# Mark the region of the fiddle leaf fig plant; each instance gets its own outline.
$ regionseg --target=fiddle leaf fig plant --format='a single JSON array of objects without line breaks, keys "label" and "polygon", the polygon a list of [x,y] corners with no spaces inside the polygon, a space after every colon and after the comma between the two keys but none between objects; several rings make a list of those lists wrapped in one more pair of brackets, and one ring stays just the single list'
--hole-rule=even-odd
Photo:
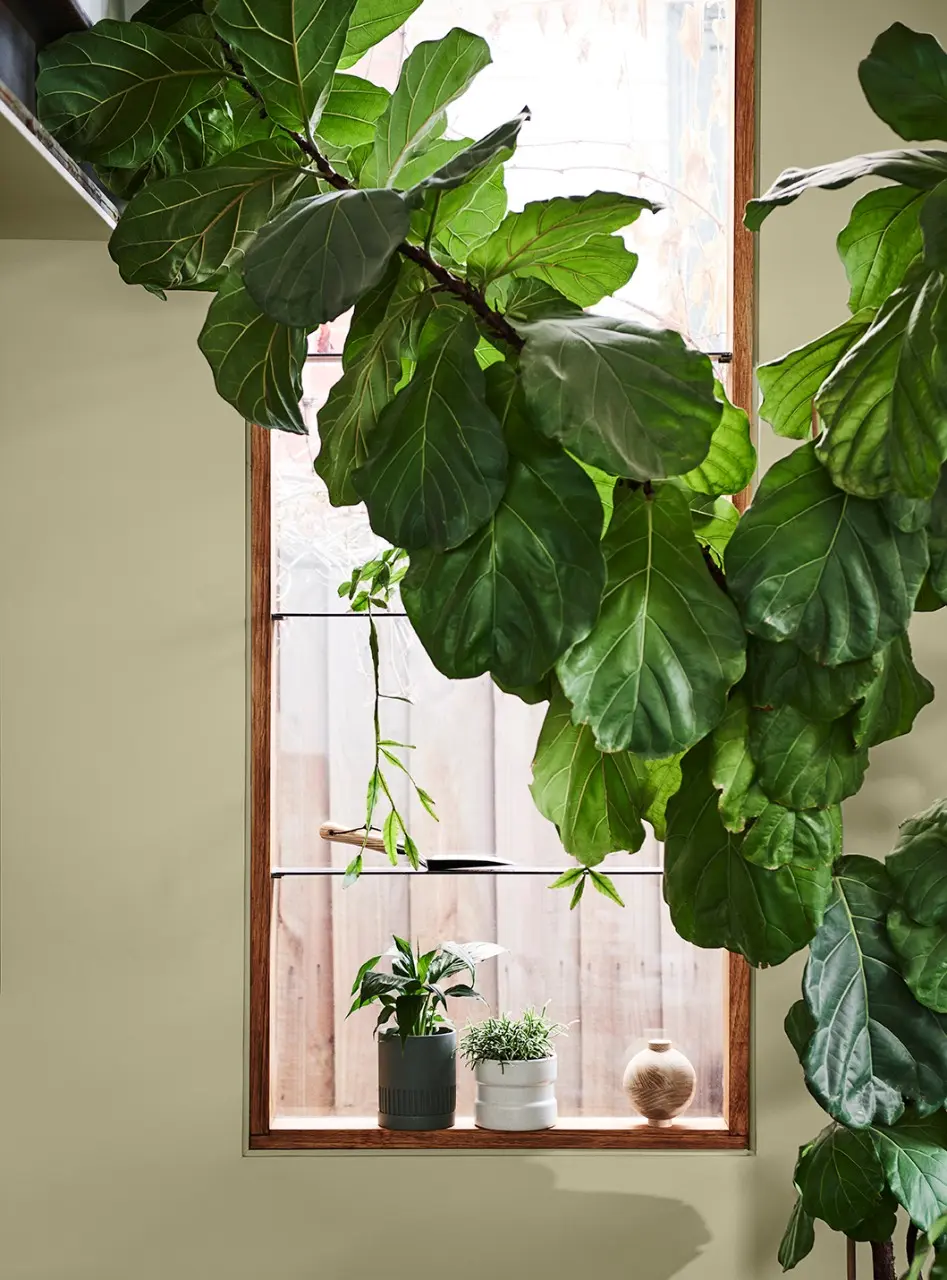
[{"label": "fiddle leaf fig plant", "polygon": [[366,836],[383,795],[388,856],[419,856],[386,786],[385,766],[405,765],[378,725],[378,638],[372,617],[400,575],[403,607],[435,667],[453,680],[488,674],[508,694],[548,707],[535,752],[532,795],[575,861],[556,882],[579,904],[586,885],[621,903],[601,864],[608,855],[641,847],[647,823],[666,844],[665,895],[675,929],[694,945],[726,948],[763,967],[810,947],[803,997],[786,1021],[810,1090],[827,1112],[830,1126],[803,1148],[794,1176],[798,1199],[779,1258],[792,1267],[812,1246],[815,1220],[872,1245],[877,1280],[892,1280],[894,1206],[904,1210],[935,1252],[947,1203],[947,846],[943,804],[912,821],[886,867],[844,851],[840,804],[862,786],[873,748],[908,731],[934,692],[915,665],[906,634],[914,611],[947,604],[947,149],[914,144],[947,135],[947,55],[934,39],[897,23],[879,37],[859,72],[869,104],[906,146],[785,173],[745,211],[748,228],[817,188],[842,189],[865,177],[884,184],[858,200],[837,244],[849,285],[850,317],[759,371],[763,418],[797,445],[765,473],[749,507],[729,501],[752,483],[757,463],[745,407],[731,404],[709,358],[672,331],[608,315],[607,298],[630,280],[638,263],[624,233],[660,207],[634,194],[599,190],[507,208],[504,171],[530,115],[505,102],[483,138],[452,137],[447,110],[491,61],[484,38],[459,28],[412,48],[393,93],[350,71],[360,56],[405,21],[421,0],[150,0],[131,23],[108,21],[59,41],[41,54],[37,109],[48,128],[126,204],[109,248],[125,280],[160,296],[169,289],[207,292],[210,312],[199,341],[220,394],[244,417],[271,430],[304,431],[297,404],[309,330],[352,310],[340,376],[319,416],[317,471],[334,506],[362,503],[388,549],[341,588],[369,621],[375,682],[375,757],[365,813]]},{"label": "fiddle leaf fig plant", "polygon": [[[803,440],[813,423],[819,436],[770,469],[729,543],[724,562],[728,588],[737,598],[749,641],[750,746],[758,782],[768,797],[808,814],[827,813],[860,785],[870,748],[907,732],[935,690],[915,668],[906,629],[914,608],[941,608],[942,478],[947,451],[947,335],[945,331],[947,150],[888,151],[806,171],[789,170],[747,210],[747,225],[757,229],[771,211],[816,187],[841,187],[867,175],[893,182],[859,199],[837,245],[850,285],[851,320],[759,371],[763,415],[778,433]],[[826,847],[829,882],[803,975],[803,998],[788,1014],[785,1026],[811,1093],[830,1116],[829,1126],[801,1149],[793,1178],[797,1197],[778,1256],[785,1270],[797,1265],[813,1247],[817,1219],[855,1241],[870,1241],[874,1280],[895,1280],[894,1232],[898,1210],[909,1217],[907,1275],[934,1280],[945,1273],[946,1253],[937,1251],[947,1200],[947,802],[942,801],[904,824],[898,844],[883,864],[809,839],[809,857]],[[869,104],[905,141],[947,136],[947,55],[934,39],[897,23],[879,37],[858,73]],[[745,832],[747,846],[765,821],[761,815]],[[797,824],[791,842],[801,854],[803,830]]]}]

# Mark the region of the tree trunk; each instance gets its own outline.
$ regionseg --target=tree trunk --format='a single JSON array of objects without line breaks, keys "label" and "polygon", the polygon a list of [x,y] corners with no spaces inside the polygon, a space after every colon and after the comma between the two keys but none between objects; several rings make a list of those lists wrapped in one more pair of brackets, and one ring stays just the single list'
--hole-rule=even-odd
[{"label": "tree trunk", "polygon": [[895,1268],[893,1242],[889,1240],[884,1242],[871,1242],[873,1275],[873,1280],[897,1280]]}]

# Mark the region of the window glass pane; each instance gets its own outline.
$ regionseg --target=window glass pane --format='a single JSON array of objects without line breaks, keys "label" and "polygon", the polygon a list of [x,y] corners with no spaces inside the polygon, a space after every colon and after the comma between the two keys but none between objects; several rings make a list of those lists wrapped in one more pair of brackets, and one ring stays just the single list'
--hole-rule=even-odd
[{"label": "window glass pane", "polygon": [[644,317],[679,329],[704,350],[729,350],[729,273],[732,109],[730,41],[731,0],[432,0],[426,0],[375,63],[390,73],[391,63],[422,40],[437,38],[456,25],[486,37],[494,60],[448,113],[454,135],[478,137],[528,104],[533,115],[506,170],[511,209],[521,209],[527,201],[602,189],[647,196],[665,207],[657,216],[643,215],[624,237],[642,257],[631,283],[596,309],[624,317]]},{"label": "window glass pane", "polygon": [[323,481],[314,473],[313,462],[319,450],[317,418],[333,383],[341,376],[341,362],[334,358],[309,359],[304,370],[303,416],[311,432],[307,437],[280,432],[271,433],[271,493],[273,520],[273,608],[276,613],[346,613],[348,602],[339,598],[337,588],[355,566],[365,562],[386,545],[371,532],[364,507],[332,507]]},{"label": "window glass pane", "polygon": [[[507,954],[481,965],[478,982],[488,1006],[454,1000],[451,1015],[458,1028],[495,1010],[549,1003],[549,1015],[573,1024],[568,1038],[558,1042],[560,1116],[630,1117],[632,1112],[620,1086],[624,1066],[649,1035],[666,1034],[692,1059],[698,1074],[698,1090],[688,1118],[718,1116],[722,1113],[725,957],[688,946],[675,935],[662,901],[659,876],[622,876],[618,882],[628,906],[623,910],[591,892],[572,913],[539,876],[367,876],[349,890],[326,876],[277,882],[273,1100],[274,1117],[305,1123],[305,1117],[360,1116],[372,1123],[377,1104],[374,1012],[365,1009],[346,1019],[349,987],[361,962],[389,946],[392,929],[428,947],[444,940],[496,940],[508,948]],[[459,1115],[472,1113],[472,1073],[459,1064]]]},{"label": "window glass pane", "polygon": [[[624,911],[590,891],[575,913],[543,876],[367,876],[349,890],[329,876],[280,879],[275,892],[272,1089],[275,1117],[373,1116],[376,1070],[370,1013],[344,1020],[350,983],[360,961],[382,949],[393,929],[429,944],[448,938],[497,938],[510,952],[482,974],[490,1007],[516,1010],[549,999],[553,1016],[578,1023],[562,1046],[559,1097],[563,1116],[629,1115],[619,1084],[624,1064],[648,1033],[670,1035],[696,1063],[700,1087],[690,1117],[719,1116],[722,1112],[725,965],[720,955],[689,948],[670,929],[658,875],[624,875],[616,882],[628,905]],[[458,24],[487,37],[495,60],[449,113],[450,134],[479,136],[529,103],[534,116],[507,171],[511,209],[534,199],[606,189],[646,195],[667,206],[658,216],[644,215],[624,236],[642,260],[629,286],[597,309],[677,327],[708,352],[729,350],[731,131],[730,0],[427,0],[406,26],[369,54],[356,71],[392,88],[406,52]],[[362,508],[334,508],[313,469],[319,412],[339,372],[348,314],[310,336],[303,405],[311,436],[271,435],[275,630],[272,859],[282,867],[344,866],[354,850],[321,839],[321,823],[360,824],[372,760],[371,683],[366,621],[348,614],[337,584],[381,547]],[[393,767],[391,782],[423,854],[488,854],[534,868],[567,865],[555,829],[536,812],[528,793],[531,759],[544,710],[499,693],[488,678],[450,683],[432,667],[397,606],[380,624],[383,691],[413,700],[381,705],[386,736],[414,744],[409,767],[437,803],[440,824],[427,817]],[[608,864],[660,869],[661,850],[651,839],[633,860],[614,854]],[[461,1111],[471,1111],[470,1079],[461,1090]]]}]

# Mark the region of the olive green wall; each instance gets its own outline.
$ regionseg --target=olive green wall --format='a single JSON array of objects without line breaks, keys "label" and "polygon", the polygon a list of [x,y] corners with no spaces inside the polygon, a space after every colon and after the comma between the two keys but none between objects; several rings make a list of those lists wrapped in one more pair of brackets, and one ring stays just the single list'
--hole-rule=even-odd
[{"label": "olive green wall", "polygon": [[[244,1156],[243,1151],[245,684],[245,469],[243,428],[218,400],[194,343],[205,301],[181,296],[166,304],[122,286],[100,244],[9,242],[0,245],[0,840],[2,969],[0,973],[0,1276],[5,1280],[351,1280],[372,1276],[587,1276],[596,1280],[765,1280],[778,1274],[773,1250],[790,1204],[789,1178],[796,1145],[819,1125],[779,1028],[799,975],[793,964],[756,982],[756,1155]],[[761,175],[891,142],[860,101],[854,67],[875,33],[894,19],[947,29],[935,0],[763,0]],[[845,290],[831,244],[850,200],[844,195],[815,195],[767,224],[762,239],[760,330],[763,356],[771,356],[841,317]],[[865,793],[849,809],[850,847],[882,853],[903,816],[938,794],[945,763],[935,741],[945,713],[929,709],[913,737],[877,752]],[[947,690],[936,615],[919,630],[919,664]],[[805,1274],[817,1280],[841,1274],[839,1242],[822,1240]]]}]

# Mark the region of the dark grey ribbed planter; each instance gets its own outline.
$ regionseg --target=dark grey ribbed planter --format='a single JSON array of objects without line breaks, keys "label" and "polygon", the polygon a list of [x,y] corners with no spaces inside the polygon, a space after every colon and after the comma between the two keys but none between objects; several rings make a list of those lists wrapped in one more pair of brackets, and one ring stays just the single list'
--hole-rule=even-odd
[{"label": "dark grey ribbed planter", "polygon": [[430,1036],[408,1037],[403,1043],[396,1033],[382,1034],[378,1040],[378,1122],[380,1127],[396,1130],[422,1130],[450,1128],[454,1125],[456,1104],[456,1032],[446,1030]]}]

